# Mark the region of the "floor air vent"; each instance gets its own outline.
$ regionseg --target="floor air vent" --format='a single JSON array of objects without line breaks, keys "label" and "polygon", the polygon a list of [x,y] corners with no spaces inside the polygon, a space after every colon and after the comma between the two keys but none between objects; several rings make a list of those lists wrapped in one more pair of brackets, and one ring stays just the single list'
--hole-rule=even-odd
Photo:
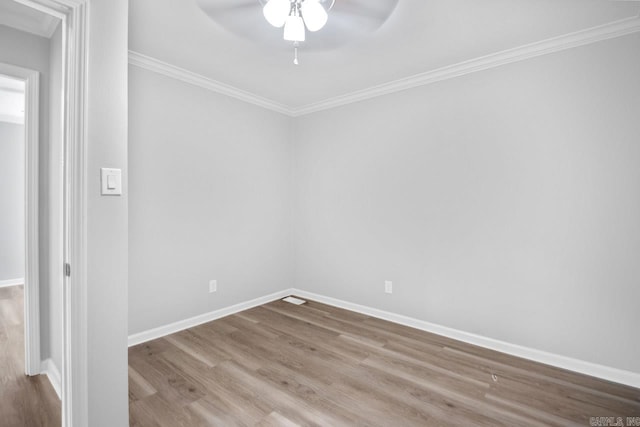
[{"label": "floor air vent", "polygon": [[301,299],[296,298],[292,296],[288,296],[281,301],[283,301],[297,305],[301,305],[306,303],[306,301]]}]

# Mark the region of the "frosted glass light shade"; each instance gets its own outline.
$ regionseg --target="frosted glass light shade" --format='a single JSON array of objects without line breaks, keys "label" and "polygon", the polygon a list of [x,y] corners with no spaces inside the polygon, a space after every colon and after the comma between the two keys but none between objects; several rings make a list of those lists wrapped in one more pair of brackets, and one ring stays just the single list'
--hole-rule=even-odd
[{"label": "frosted glass light shade", "polygon": [[323,7],[318,0],[305,0],[302,4],[301,9],[302,15],[307,28],[313,32],[317,31],[324,27],[328,19],[328,15],[326,11]]},{"label": "frosted glass light shade", "polygon": [[284,39],[288,41],[296,41],[301,42],[305,41],[305,26],[303,20],[300,16],[295,16],[291,15],[286,18],[284,29]]},{"label": "frosted glass light shade", "polygon": [[291,5],[290,0],[269,0],[263,8],[263,13],[267,21],[273,26],[278,28],[283,26],[291,9]]}]

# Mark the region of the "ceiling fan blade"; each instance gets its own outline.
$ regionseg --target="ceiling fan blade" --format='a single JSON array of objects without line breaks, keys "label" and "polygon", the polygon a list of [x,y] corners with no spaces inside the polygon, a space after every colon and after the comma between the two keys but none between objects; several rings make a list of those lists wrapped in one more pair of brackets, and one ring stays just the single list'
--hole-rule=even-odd
[{"label": "ceiling fan blade", "polygon": [[327,31],[337,31],[340,29],[347,31],[350,29],[349,33],[354,34],[373,31],[380,27],[384,23],[386,19],[375,16],[340,12],[337,12],[331,15],[326,26]]},{"label": "ceiling fan blade", "polygon": [[383,22],[389,17],[395,8],[399,0],[336,0],[335,4],[331,11],[331,15],[338,14],[353,16],[364,16],[380,20]]},{"label": "ceiling fan blade", "polygon": [[197,0],[197,3],[201,9],[214,18],[215,18],[214,14],[233,12],[245,12],[252,9],[259,10],[261,11],[263,5],[257,0]]}]

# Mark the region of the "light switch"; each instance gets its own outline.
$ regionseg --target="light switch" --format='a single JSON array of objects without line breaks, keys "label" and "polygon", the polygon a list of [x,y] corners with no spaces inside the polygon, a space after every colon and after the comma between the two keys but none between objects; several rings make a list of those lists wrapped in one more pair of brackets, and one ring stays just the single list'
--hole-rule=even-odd
[{"label": "light switch", "polygon": [[115,190],[116,188],[116,179],[114,175],[107,175],[107,189],[110,190]]},{"label": "light switch", "polygon": [[122,195],[121,173],[121,169],[105,168],[101,168],[101,195]]}]

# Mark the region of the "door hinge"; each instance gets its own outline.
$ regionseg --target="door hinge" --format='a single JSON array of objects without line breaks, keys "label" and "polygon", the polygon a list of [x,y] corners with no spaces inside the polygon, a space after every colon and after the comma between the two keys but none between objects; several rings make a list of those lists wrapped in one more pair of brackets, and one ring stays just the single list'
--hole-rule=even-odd
[{"label": "door hinge", "polygon": [[64,275],[68,277],[70,277],[71,273],[71,267],[69,263],[65,263],[64,268]]}]

